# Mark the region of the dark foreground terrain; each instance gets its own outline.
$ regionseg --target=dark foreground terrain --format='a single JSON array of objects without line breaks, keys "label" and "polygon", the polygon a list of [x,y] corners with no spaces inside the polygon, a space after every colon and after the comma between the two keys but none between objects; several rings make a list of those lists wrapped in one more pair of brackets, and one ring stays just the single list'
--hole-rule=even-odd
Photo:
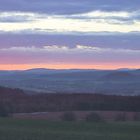
[{"label": "dark foreground terrain", "polygon": [[40,120],[24,120],[4,119],[0,119],[0,140],[94,140],[92,139],[99,140],[139,140],[140,138],[140,133],[139,135],[140,129],[140,123],[125,122],[109,123],[97,123],[77,122],[51,122]]}]

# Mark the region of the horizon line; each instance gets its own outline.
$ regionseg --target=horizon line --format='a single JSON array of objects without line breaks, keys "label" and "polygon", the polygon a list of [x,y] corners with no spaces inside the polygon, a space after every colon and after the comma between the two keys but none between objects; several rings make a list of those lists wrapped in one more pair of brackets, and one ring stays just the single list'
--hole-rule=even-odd
[{"label": "horizon line", "polygon": [[75,69],[91,70],[95,69],[93,70],[109,70],[124,69],[140,69],[140,66],[138,65],[121,64],[109,64],[105,63],[107,64],[84,64],[86,65],[82,64],[0,64],[0,70],[7,70],[5,71],[11,70],[9,71],[16,70],[22,70],[37,69],[51,69],[60,70],[64,69],[62,70]]},{"label": "horizon line", "polygon": [[140,68],[126,68],[128,67],[124,68],[126,67],[116,68],[98,68],[100,69],[94,68],[51,68],[39,67],[35,68],[37,67],[33,68],[29,68],[21,69],[0,69],[0,71],[22,71],[33,70],[37,69],[52,70],[135,70],[140,69]]}]

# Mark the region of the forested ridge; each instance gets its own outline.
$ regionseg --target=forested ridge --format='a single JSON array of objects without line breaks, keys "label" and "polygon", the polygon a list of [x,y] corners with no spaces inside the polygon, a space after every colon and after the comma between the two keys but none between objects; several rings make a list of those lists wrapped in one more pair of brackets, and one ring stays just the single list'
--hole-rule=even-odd
[{"label": "forested ridge", "polygon": [[136,112],[140,111],[140,96],[120,96],[112,95],[92,94],[73,94],[75,93],[68,94],[64,93],[50,94],[37,94],[33,95],[25,94],[23,90],[17,89],[13,89],[2,87],[0,87],[0,110],[3,110],[9,113],[34,112],[58,111],[74,111],[79,110],[83,111],[100,110],[106,111],[104,110],[110,111],[108,110],[115,111],[136,111]]}]

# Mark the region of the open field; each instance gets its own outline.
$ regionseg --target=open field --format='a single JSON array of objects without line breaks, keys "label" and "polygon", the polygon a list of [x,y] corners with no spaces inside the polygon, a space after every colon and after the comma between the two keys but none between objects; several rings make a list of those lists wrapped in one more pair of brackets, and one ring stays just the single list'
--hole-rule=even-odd
[{"label": "open field", "polygon": [[64,114],[71,113],[75,116],[75,120],[78,121],[85,121],[88,115],[89,115],[93,113],[97,114],[100,118],[100,119],[105,121],[106,122],[116,121],[118,117],[123,116],[124,119],[122,120],[127,121],[140,121],[140,112],[134,112],[118,111],[69,111],[71,112],[63,111],[59,111],[57,112],[42,112],[26,113],[16,113],[12,114],[13,119],[14,118],[21,119],[40,119],[38,120],[42,119],[50,121],[62,121],[63,119]]},{"label": "open field", "polygon": [[107,123],[95,123],[75,122],[50,122],[42,120],[27,120],[7,119],[0,119],[0,140],[94,140],[92,139],[99,140],[139,140],[140,138],[140,133],[139,135],[140,129],[140,123],[136,122],[127,122]]}]

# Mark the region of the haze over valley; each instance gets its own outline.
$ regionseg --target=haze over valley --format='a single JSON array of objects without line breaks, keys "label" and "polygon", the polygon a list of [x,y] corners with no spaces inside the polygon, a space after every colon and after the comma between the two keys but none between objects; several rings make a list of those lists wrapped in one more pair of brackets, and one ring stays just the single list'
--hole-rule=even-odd
[{"label": "haze over valley", "polygon": [[41,69],[34,69],[18,71],[0,71],[0,85],[3,86],[14,88],[19,88],[25,90],[28,94],[45,93],[90,93],[103,94],[124,95],[140,95],[140,70],[138,69],[129,69],[107,70],[101,70],[91,69],[87,70],[77,69],[70,69],[66,70],[62,69],[61,70],[51,69],[45,69],[39,68]]}]

